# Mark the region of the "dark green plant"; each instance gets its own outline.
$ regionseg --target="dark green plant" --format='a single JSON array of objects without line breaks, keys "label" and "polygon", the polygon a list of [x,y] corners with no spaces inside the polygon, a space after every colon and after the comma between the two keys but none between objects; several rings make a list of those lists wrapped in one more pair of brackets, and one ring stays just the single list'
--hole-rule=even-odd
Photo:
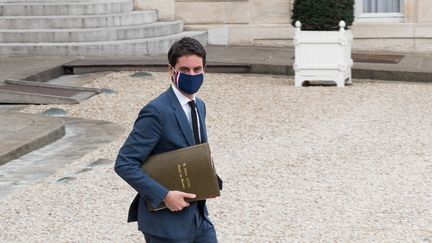
[{"label": "dark green plant", "polygon": [[291,19],[292,21],[292,25],[295,26],[295,23],[298,19],[302,25],[302,30],[335,30],[339,29],[339,21],[341,20],[345,21],[347,30],[349,26],[351,26],[354,20],[354,0],[295,0]]}]

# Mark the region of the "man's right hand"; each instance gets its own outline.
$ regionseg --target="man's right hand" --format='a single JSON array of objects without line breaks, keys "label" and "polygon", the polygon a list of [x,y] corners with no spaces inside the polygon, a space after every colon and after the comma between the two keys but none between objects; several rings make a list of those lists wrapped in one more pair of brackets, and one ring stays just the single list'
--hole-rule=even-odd
[{"label": "man's right hand", "polygon": [[190,205],[189,203],[185,201],[185,198],[189,198],[192,199],[196,197],[196,195],[179,191],[169,191],[165,198],[164,197],[164,201],[166,205],[172,212],[179,211],[186,207],[189,207]]}]

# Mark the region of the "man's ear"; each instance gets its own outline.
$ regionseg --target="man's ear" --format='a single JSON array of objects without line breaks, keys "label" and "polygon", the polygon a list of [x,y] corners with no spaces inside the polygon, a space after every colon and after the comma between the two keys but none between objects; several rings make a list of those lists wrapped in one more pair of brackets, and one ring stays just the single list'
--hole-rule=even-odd
[{"label": "man's ear", "polygon": [[172,71],[172,67],[169,63],[167,67],[167,68],[170,75],[173,76],[174,74],[173,69]]},{"label": "man's ear", "polygon": [[174,70],[172,69],[174,69],[169,63],[168,65],[167,69],[168,67],[168,72],[170,76],[172,82],[174,82],[175,76]]}]

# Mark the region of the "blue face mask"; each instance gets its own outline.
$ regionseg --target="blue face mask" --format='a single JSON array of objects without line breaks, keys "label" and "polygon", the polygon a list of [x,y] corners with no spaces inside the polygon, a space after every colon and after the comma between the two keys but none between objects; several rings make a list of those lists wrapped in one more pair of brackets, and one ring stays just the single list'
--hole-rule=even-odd
[{"label": "blue face mask", "polygon": [[197,93],[201,86],[204,80],[204,76],[203,73],[195,75],[191,75],[182,73],[177,71],[173,71],[175,72],[175,79],[174,81],[177,88],[178,88],[185,93],[191,95]]}]

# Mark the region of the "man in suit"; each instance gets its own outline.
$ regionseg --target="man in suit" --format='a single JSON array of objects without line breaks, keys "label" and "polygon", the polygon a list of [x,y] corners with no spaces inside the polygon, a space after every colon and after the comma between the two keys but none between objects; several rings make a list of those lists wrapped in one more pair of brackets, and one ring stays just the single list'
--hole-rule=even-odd
[{"label": "man in suit", "polygon": [[[130,207],[129,212],[128,222],[138,221],[138,229],[143,232],[146,242],[150,243],[167,242],[198,242],[208,243],[217,242],[215,230],[209,218],[205,201],[188,203],[185,199],[194,198],[196,195],[178,191],[171,191],[154,180],[141,170],[142,163],[151,155],[166,152],[208,141],[205,122],[206,110],[204,102],[195,96],[204,81],[204,69],[206,62],[206,53],[202,45],[196,39],[185,37],[172,45],[168,53],[168,71],[171,77],[171,87],[141,109],[131,132],[119,152],[115,165],[115,172],[138,192]],[[156,211],[149,211],[147,207],[148,202],[154,209],[162,202],[166,203],[167,209]],[[219,179],[220,187],[222,183]]]}]

